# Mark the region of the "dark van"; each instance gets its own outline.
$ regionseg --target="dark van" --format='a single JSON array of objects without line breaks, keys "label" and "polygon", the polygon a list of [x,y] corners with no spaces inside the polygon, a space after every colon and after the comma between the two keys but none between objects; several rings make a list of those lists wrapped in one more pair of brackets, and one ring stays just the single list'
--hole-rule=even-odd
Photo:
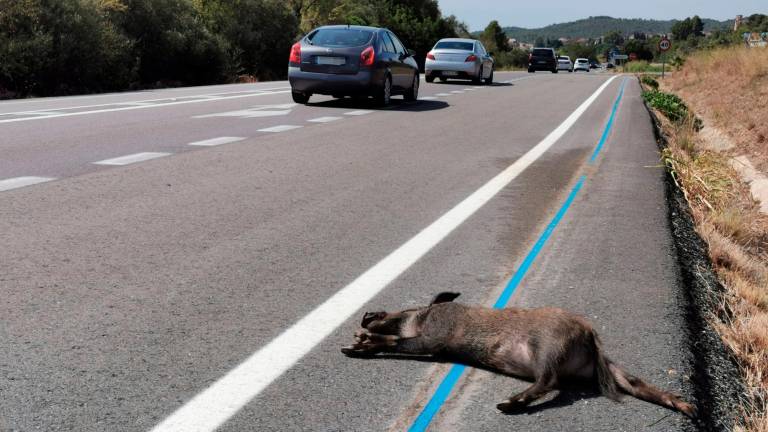
[{"label": "dark van", "polygon": [[529,55],[528,73],[532,73],[538,70],[550,71],[553,73],[558,73],[558,68],[557,57],[553,48],[534,48]]}]

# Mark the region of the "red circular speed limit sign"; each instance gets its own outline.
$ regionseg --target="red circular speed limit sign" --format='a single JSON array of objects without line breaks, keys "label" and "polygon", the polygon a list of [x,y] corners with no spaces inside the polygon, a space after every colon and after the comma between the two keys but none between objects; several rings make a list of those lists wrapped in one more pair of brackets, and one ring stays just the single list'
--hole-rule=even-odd
[{"label": "red circular speed limit sign", "polygon": [[671,43],[669,39],[665,37],[659,41],[659,42],[658,46],[660,51],[664,52],[670,49],[671,45]]}]

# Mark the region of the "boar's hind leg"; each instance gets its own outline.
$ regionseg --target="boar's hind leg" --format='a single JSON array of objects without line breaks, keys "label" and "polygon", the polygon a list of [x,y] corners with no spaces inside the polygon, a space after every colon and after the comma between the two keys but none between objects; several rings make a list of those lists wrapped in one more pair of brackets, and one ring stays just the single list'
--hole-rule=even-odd
[{"label": "boar's hind leg", "polygon": [[497,408],[504,413],[511,413],[518,412],[534,401],[540,398],[554,389],[556,385],[556,377],[554,373],[545,373],[537,378],[533,385],[521,392],[510,397],[508,401],[497,404]]}]

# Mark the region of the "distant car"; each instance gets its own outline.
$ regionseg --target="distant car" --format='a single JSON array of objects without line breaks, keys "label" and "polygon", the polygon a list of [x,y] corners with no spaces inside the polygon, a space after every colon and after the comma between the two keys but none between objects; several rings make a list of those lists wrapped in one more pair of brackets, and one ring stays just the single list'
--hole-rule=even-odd
[{"label": "distant car", "polygon": [[579,70],[586,71],[584,72],[588,72],[590,71],[590,67],[589,60],[585,58],[577,58],[575,62],[574,61],[573,71],[575,72]]},{"label": "distant car", "polygon": [[557,74],[558,70],[557,56],[553,48],[533,48],[529,54],[528,71],[529,73],[533,73],[538,70],[550,71]]},{"label": "distant car", "polygon": [[566,70],[569,72],[573,72],[573,64],[569,56],[559,56],[557,62],[558,60],[558,67],[557,65],[558,70]]},{"label": "distant car", "polygon": [[611,69],[615,68],[615,65],[614,64],[609,62],[610,63],[606,63],[605,66],[606,69]]},{"label": "distant car", "polygon": [[479,84],[483,81],[487,84],[493,83],[494,65],[494,60],[480,41],[471,39],[449,38],[439,40],[427,55],[425,62],[425,77],[427,82],[433,82],[435,78],[440,78],[442,82],[451,78],[470,79]]},{"label": "distant car", "polygon": [[417,100],[420,80],[418,65],[414,57],[414,52],[405,48],[396,35],[387,29],[361,26],[336,25],[319,27],[313,30],[292,46],[289,58],[288,77],[291,88],[293,100],[297,103],[306,104],[313,94],[323,94],[335,97],[352,96],[372,96],[382,105],[388,104],[392,95],[402,94],[406,100],[413,101]]},{"label": "distant car", "polygon": [[601,64],[598,62],[594,60],[590,60],[590,69],[597,69],[601,68]]}]

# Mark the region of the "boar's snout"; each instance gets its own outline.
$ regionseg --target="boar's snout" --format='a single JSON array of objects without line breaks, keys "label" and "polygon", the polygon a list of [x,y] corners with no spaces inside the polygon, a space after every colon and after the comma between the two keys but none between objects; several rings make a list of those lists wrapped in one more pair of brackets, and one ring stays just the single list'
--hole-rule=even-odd
[{"label": "boar's snout", "polygon": [[366,328],[367,328],[368,324],[369,324],[374,321],[383,319],[386,315],[386,312],[366,312],[363,317],[361,324],[361,327]]}]

